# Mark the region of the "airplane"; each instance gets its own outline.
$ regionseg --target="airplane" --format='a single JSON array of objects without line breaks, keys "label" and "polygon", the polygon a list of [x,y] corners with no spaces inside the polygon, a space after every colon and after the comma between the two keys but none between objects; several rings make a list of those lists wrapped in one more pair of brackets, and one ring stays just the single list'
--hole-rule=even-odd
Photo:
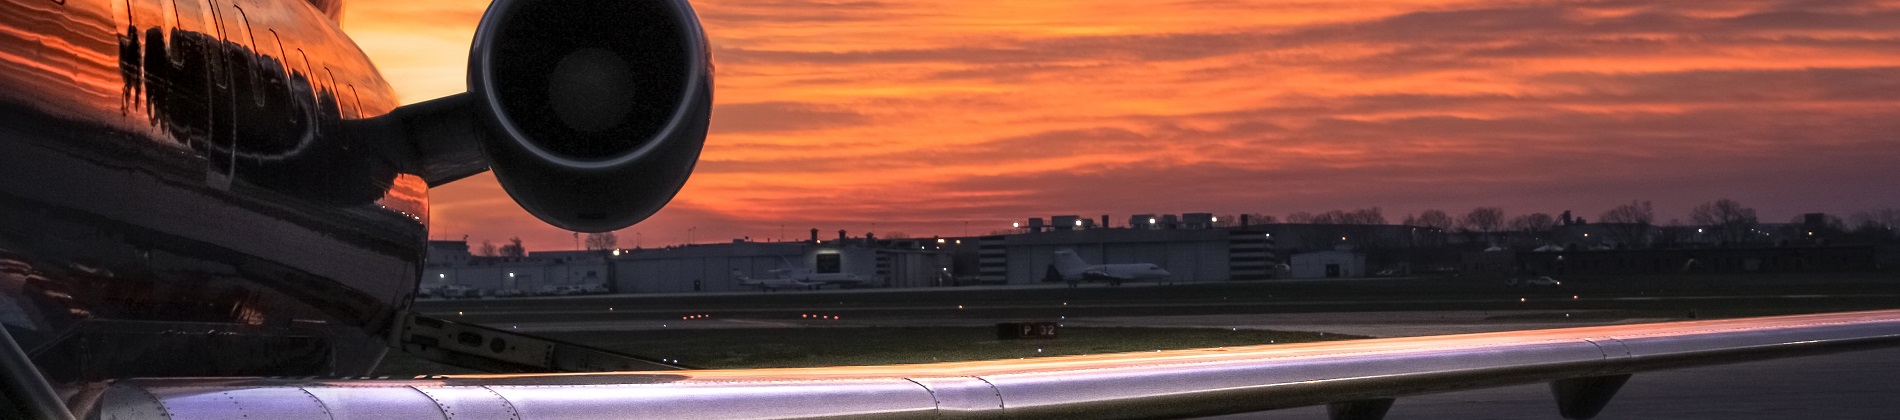
[{"label": "airplane", "polygon": [[667,204],[690,176],[704,143],[713,103],[711,51],[696,14],[685,0],[602,2],[494,1],[482,17],[470,48],[467,92],[407,106],[339,24],[343,0],[0,0],[0,268],[0,330],[11,345],[0,346],[0,417],[63,418],[97,412],[97,386],[132,377],[347,377],[368,375],[390,350],[499,373],[679,368],[666,362],[417,315],[409,311],[418,293],[430,223],[429,189],[489,170],[530,215],[573,231],[607,231],[637,223]]},{"label": "airplane", "polygon": [[743,286],[754,287],[758,287],[762,291],[775,291],[781,288],[791,288],[808,289],[815,288],[818,284],[805,282],[797,279],[785,278],[761,279],[753,279],[748,275],[738,270],[733,270],[731,273],[732,278],[739,284]]},{"label": "airplane", "polygon": [[[1377,419],[1399,396],[1548,381],[1565,418],[1589,418],[1633,373],[1900,345],[1900,311],[1889,311],[1129,354],[918,365],[766,370],[694,370],[669,362],[413,313],[429,229],[429,190],[488,170],[527,212],[557,228],[591,232],[615,230],[644,220],[672,199],[692,172],[706,138],[713,100],[711,50],[698,18],[685,0],[581,1],[496,0],[485,10],[471,42],[467,93],[401,106],[393,90],[337,22],[343,0],[3,0],[0,14],[0,418],[311,418],[1028,417],[1179,417],[1328,404],[1334,418]],[[391,350],[496,374],[367,378]]]},{"label": "airplane", "polygon": [[1159,280],[1168,279],[1171,273],[1152,263],[1106,264],[1089,264],[1071,249],[1055,251],[1055,262],[1053,267],[1058,275],[1072,286],[1082,281],[1107,281],[1112,286],[1118,286],[1127,281]]},{"label": "airplane", "polygon": [[788,258],[780,257],[780,267],[768,271],[778,277],[773,280],[807,285],[814,289],[824,286],[836,286],[842,288],[848,288],[866,286],[870,283],[858,274],[848,272],[826,273],[818,273],[811,268],[793,264]]}]

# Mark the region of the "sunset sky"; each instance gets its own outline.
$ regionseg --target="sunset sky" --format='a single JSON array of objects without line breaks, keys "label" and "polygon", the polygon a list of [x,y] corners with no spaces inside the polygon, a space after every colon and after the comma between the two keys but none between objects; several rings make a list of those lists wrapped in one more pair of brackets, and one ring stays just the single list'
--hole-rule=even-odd
[{"label": "sunset sky", "polygon": [[[1391,222],[1431,207],[1461,214],[1477,205],[1502,206],[1510,215],[1571,210],[1588,219],[1629,200],[1654,200],[1660,222],[1683,218],[1698,203],[1727,197],[1759,209],[1765,222],[1783,222],[1801,212],[1847,213],[1900,203],[1900,1],[1812,0],[1574,1],[1460,0],[1066,0],[1062,1],[706,0],[693,2],[714,46],[717,86],[712,131],[697,171],[678,197],[656,217],[619,233],[622,246],[700,242],[804,236],[808,229],[925,236],[987,233],[1032,216],[1110,214],[1117,225],[1134,213],[1285,213],[1380,206]],[[349,2],[343,25],[377,64],[407,104],[463,91],[469,41],[486,1]],[[515,205],[489,175],[432,190],[435,237],[497,240],[520,235],[533,250],[571,248],[570,235],[541,223]]]}]

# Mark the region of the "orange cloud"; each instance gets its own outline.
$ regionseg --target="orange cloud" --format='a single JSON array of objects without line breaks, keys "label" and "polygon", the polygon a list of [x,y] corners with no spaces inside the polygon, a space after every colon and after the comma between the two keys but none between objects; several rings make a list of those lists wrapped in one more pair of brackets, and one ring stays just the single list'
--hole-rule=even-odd
[{"label": "orange cloud", "polygon": [[[1773,215],[1900,206],[1888,180],[1900,178],[1900,60],[1900,1],[1787,2],[1740,0],[1551,4],[1510,1],[1048,1],[720,0],[694,2],[715,47],[719,103],[700,169],[667,211],[629,230],[647,246],[694,239],[801,237],[808,228],[952,235],[993,231],[1021,217],[1195,211],[1280,213],[1378,205],[1393,213],[1502,204],[1507,210],[1592,213],[1633,198],[1655,200],[1666,220],[1700,201],[1732,196]],[[343,22],[409,104],[462,91],[468,42],[484,4],[437,0],[352,4]],[[432,190],[437,235],[497,239],[520,235],[542,249],[571,246],[571,238],[523,214],[486,176]]]}]

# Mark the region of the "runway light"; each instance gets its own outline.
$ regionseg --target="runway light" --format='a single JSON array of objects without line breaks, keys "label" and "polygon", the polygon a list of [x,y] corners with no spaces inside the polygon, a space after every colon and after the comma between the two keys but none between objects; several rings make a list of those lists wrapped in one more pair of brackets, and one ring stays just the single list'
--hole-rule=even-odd
[{"label": "runway light", "polygon": [[1012,228],[1020,228],[1020,222],[1012,222]]},{"label": "runway light", "polygon": [[1076,220],[1075,223],[1076,227],[1077,225],[1078,227],[1083,225],[1083,222],[1080,220]]},{"label": "runway light", "polygon": [[446,278],[446,274],[438,274],[438,277],[441,278]]},{"label": "runway light", "polygon": [[962,309],[964,309],[964,306],[962,305],[958,305],[957,308],[961,310]]},{"label": "runway light", "polygon": [[1576,300],[1580,298],[1579,296],[1573,295],[1573,300]]},{"label": "runway light", "polygon": [[940,244],[945,244],[947,240],[939,238],[941,239],[937,239],[937,243]]},{"label": "runway light", "polygon": [[1527,298],[1520,298],[1520,302],[1527,302]]},{"label": "runway light", "polygon": [[461,311],[458,311],[458,316],[462,316],[465,314]]},{"label": "runway light", "polygon": [[615,256],[619,256],[622,254],[622,250],[616,249],[612,251],[612,255]]}]

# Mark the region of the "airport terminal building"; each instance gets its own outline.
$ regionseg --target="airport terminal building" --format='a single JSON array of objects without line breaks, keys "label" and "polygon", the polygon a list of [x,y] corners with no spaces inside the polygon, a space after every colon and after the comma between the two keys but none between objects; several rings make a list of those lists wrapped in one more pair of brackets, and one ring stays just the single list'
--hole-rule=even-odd
[{"label": "airport terminal building", "polygon": [[1118,264],[1153,263],[1172,273],[1167,282],[1201,282],[1267,279],[1277,263],[1271,242],[1266,233],[1252,230],[1200,228],[1196,229],[1060,229],[976,238],[977,281],[988,284],[1030,284],[1061,281],[1053,272],[1055,253],[1061,250],[1072,250],[1089,264]]},{"label": "airport terminal building", "polygon": [[[1072,250],[1088,264],[1155,264],[1171,273],[1163,282],[1182,283],[1302,278],[1289,270],[1290,255],[1318,251],[1361,263],[1337,272],[1320,271],[1308,277],[1365,276],[1364,257],[1355,257],[1350,244],[1374,240],[1401,241],[1409,228],[1394,225],[1370,232],[1366,226],[1222,223],[1210,213],[1192,213],[1177,215],[1132,215],[1125,225],[1110,228],[1108,217],[1057,216],[1017,222],[1015,232],[972,237],[879,238],[871,234],[853,237],[841,230],[836,237],[820,239],[815,228],[808,240],[781,242],[738,241],[641,249],[536,252],[518,257],[472,255],[465,241],[432,241],[423,287],[451,284],[482,290],[484,294],[531,295],[554,286],[598,286],[615,293],[682,293],[756,290],[738,279],[772,279],[796,268],[816,273],[848,273],[866,280],[858,287],[897,288],[1036,284],[1061,281],[1052,273],[1057,250]],[[1282,250],[1283,237],[1296,245]]]},{"label": "airport terminal building", "polygon": [[741,284],[739,278],[766,279],[781,276],[790,269],[805,269],[819,274],[852,273],[865,280],[861,287],[924,287],[953,285],[950,250],[933,239],[880,240],[873,236],[853,238],[842,236],[838,239],[789,242],[756,242],[740,240],[728,243],[686,245],[646,249],[532,252],[525,256],[493,256],[473,255],[465,241],[431,241],[422,288],[453,285],[475,289],[483,295],[541,295],[558,286],[595,286],[614,293],[674,293],[742,291],[755,289]]}]

